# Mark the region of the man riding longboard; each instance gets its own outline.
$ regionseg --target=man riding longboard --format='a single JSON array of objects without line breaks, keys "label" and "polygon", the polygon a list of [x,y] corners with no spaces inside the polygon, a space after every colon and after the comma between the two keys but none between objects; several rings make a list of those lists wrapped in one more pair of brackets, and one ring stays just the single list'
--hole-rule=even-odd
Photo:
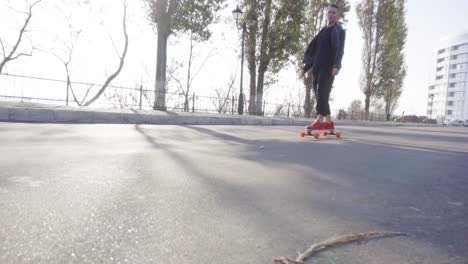
[{"label": "man riding longboard", "polygon": [[345,31],[338,22],[340,9],[335,3],[328,6],[328,25],[321,30],[313,39],[310,43],[303,58],[304,67],[303,68],[303,75],[312,68],[313,80],[313,87],[317,102],[316,107],[317,117],[315,121],[306,128],[308,135],[314,130],[329,130],[334,133],[334,124],[330,115],[329,97],[335,76],[340,72],[342,59],[343,58],[345,41]]}]

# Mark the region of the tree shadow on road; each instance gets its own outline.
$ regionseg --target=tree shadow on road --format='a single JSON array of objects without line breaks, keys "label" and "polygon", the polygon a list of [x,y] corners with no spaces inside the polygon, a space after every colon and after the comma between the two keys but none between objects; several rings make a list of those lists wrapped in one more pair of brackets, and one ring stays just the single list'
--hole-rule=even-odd
[{"label": "tree shadow on road", "polygon": [[[459,207],[451,205],[454,200],[468,205],[467,178],[462,175],[468,170],[468,153],[400,144],[362,140],[354,141],[343,140],[338,144],[330,144],[324,141],[305,141],[255,140],[246,139],[203,127],[188,126],[187,128],[219,139],[244,144],[248,151],[240,154],[245,158],[273,168],[295,164],[329,175],[334,175],[339,182],[346,182],[347,189],[339,188],[343,193],[341,202],[325,201],[316,206],[323,215],[336,215],[354,222],[370,223],[377,222],[385,229],[389,228],[410,233],[420,240],[436,244],[445,249],[451,251],[456,247],[460,253],[464,249],[468,235],[468,224],[461,220],[468,215],[467,206]],[[311,197],[297,195],[294,199],[295,204],[303,203],[301,207],[307,208]],[[308,181],[304,178],[302,184],[317,184],[312,180]],[[258,145],[266,146],[263,151],[258,151]],[[357,201],[346,201],[346,195]],[[308,191],[298,186],[297,192]]]},{"label": "tree shadow on road", "polygon": [[[136,126],[135,128],[155,149],[164,150],[166,154],[197,177],[206,188],[211,188],[219,197],[225,209],[237,211],[241,215],[251,216],[251,224],[262,232],[267,233],[276,241],[286,245],[287,252],[306,246],[306,241],[329,237],[331,230],[344,227],[330,226],[334,223],[340,223],[344,226],[374,226],[380,229],[407,232],[415,239],[423,242],[437,245],[450,254],[463,252],[468,226],[463,220],[468,214],[466,207],[450,207],[449,202],[454,199],[468,204],[468,194],[465,188],[468,184],[468,180],[459,173],[468,170],[466,162],[467,155],[442,155],[438,151],[431,152],[404,148],[382,144],[378,145],[362,142],[342,141],[338,144],[328,144],[333,141],[253,140],[203,127],[189,126],[179,126],[182,134],[184,129],[196,131],[200,134],[194,140],[218,139],[222,142],[240,144],[243,150],[233,154],[229,151],[230,143],[226,152],[234,158],[252,161],[271,169],[288,167],[294,164],[301,167],[291,167],[291,174],[286,185],[268,190],[260,190],[253,185],[236,183],[225,177],[223,171],[215,174],[205,172],[200,163],[216,163],[218,156],[213,156],[207,161],[194,160],[190,153],[185,153],[179,142],[160,143],[150,134],[152,130]],[[291,233],[289,239],[274,232],[279,228]],[[319,225],[313,224],[314,216],[319,218]],[[270,197],[273,206],[265,201],[265,197]],[[338,232],[365,231],[369,230],[344,230]],[[280,247],[276,247],[277,252],[284,252]],[[448,166],[459,170],[446,170]],[[266,181],[275,181],[279,178],[271,178]],[[324,223],[324,219],[329,219],[329,224]],[[265,146],[260,152],[258,146]],[[277,194],[272,196],[268,192]]]},{"label": "tree shadow on road", "polygon": [[[403,139],[407,139],[421,141],[434,141],[457,142],[463,142],[468,140],[468,133],[457,132],[451,131],[439,131],[435,133],[432,131],[422,130],[416,131],[406,128],[395,128],[390,131],[382,131],[377,128],[371,128],[371,129],[363,127],[348,127],[347,129],[361,135],[374,136],[398,137]],[[430,132],[432,134],[426,134]],[[452,135],[447,135],[449,133]]]}]

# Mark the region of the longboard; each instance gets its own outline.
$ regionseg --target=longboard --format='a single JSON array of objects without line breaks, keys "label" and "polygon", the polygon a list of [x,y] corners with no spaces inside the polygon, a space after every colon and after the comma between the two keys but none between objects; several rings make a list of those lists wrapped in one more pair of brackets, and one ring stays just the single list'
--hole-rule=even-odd
[{"label": "longboard", "polygon": [[321,135],[324,137],[328,137],[329,135],[336,136],[336,138],[340,138],[342,137],[342,133],[340,132],[336,132],[333,130],[317,130],[313,131],[304,131],[300,133],[300,135],[301,137],[312,136],[316,139],[319,139]]}]

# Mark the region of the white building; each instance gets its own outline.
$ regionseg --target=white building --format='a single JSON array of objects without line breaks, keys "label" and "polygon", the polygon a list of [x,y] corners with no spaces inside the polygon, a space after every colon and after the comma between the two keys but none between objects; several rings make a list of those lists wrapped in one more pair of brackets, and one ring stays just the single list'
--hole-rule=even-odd
[{"label": "white building", "polygon": [[427,115],[438,120],[440,122],[449,122],[456,119],[468,120],[468,32],[445,38],[441,40],[441,44],[436,52],[436,65],[434,68],[434,77],[429,88],[427,110]]}]

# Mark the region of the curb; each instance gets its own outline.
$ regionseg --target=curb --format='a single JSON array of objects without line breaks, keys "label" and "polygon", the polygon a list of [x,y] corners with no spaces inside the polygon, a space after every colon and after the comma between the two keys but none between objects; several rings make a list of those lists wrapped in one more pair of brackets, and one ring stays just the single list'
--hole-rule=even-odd
[{"label": "curb", "polygon": [[[0,106],[0,122],[50,123],[96,124],[143,124],[166,125],[222,125],[275,126],[306,126],[310,124],[311,120],[304,119],[272,118],[247,116],[207,114],[178,113],[164,112],[133,111],[125,110],[120,112],[116,111],[94,110],[84,109],[48,108],[42,107]],[[350,121],[336,121],[336,125],[345,126],[393,127],[401,127],[405,126],[420,127],[435,127],[438,125],[428,124],[400,123],[394,122]]]},{"label": "curb", "polygon": [[125,112],[114,112],[81,110],[56,109],[36,108],[6,107],[0,107],[0,121],[9,122],[51,123],[107,124],[144,124],[167,125],[249,125],[272,126],[304,126],[310,123],[308,120],[273,118],[226,116],[203,115],[195,114],[178,114],[174,115],[168,114],[150,114],[138,112],[131,113]]}]

